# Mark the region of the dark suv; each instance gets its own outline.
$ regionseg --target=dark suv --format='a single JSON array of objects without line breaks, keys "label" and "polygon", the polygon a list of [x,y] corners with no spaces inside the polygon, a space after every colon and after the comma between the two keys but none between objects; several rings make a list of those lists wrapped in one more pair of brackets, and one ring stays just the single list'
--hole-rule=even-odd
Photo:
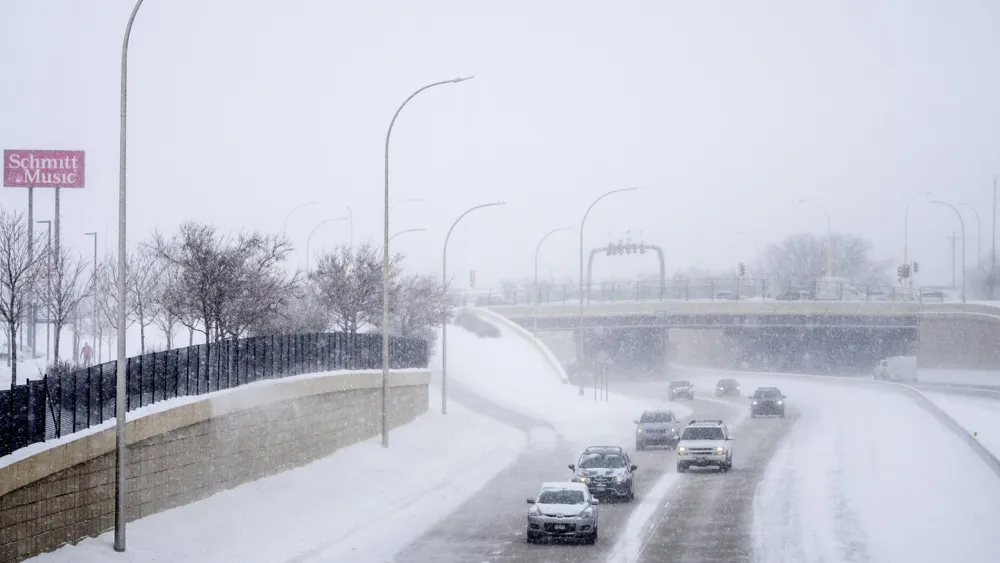
[{"label": "dark suv", "polygon": [[785,415],[785,397],[777,387],[759,387],[750,398],[751,400],[750,411],[751,417],[764,416],[778,416],[783,418]]},{"label": "dark suv", "polygon": [[740,397],[740,384],[734,379],[720,379],[716,386],[716,397],[731,396]]},{"label": "dark suv", "polygon": [[668,392],[669,400],[673,401],[679,398],[686,398],[690,400],[694,400],[694,387],[691,382],[684,380],[678,380],[676,381],[671,381],[668,386]]},{"label": "dark suv", "polygon": [[574,471],[573,481],[585,484],[594,496],[606,495],[624,499],[630,502],[634,497],[634,472],[639,468],[631,460],[623,448],[616,446],[593,446],[586,449],[580,457],[577,463],[567,466]]}]

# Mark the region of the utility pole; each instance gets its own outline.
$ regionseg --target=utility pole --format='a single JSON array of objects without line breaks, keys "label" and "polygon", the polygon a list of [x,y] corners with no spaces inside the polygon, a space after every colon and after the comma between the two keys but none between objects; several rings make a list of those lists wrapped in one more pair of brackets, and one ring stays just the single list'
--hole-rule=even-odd
[{"label": "utility pole", "polygon": [[951,242],[952,264],[952,273],[951,288],[953,289],[957,287],[956,274],[956,244],[960,237],[953,231],[952,235],[947,239]]}]

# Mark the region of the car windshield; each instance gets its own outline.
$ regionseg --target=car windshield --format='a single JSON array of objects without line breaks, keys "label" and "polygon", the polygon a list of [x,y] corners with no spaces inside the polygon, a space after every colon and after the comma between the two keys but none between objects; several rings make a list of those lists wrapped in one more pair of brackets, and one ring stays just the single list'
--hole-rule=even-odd
[{"label": "car windshield", "polygon": [[736,384],[735,380],[720,380],[718,384],[720,386],[731,386]]},{"label": "car windshield", "polygon": [[673,415],[668,412],[644,412],[640,420],[641,423],[664,423],[671,422]]},{"label": "car windshield", "polygon": [[682,387],[687,387],[691,385],[688,381],[674,381],[669,384],[669,387],[673,388]]},{"label": "car windshield", "polygon": [[689,427],[684,432],[682,438],[684,440],[724,440],[724,435],[722,429],[717,427],[697,427],[693,428]]},{"label": "car windshield", "polygon": [[621,468],[625,467],[625,462],[623,456],[616,454],[602,454],[595,453],[591,454],[583,454],[577,466],[582,469],[605,468]]},{"label": "car windshield", "polygon": [[780,398],[780,391],[772,389],[763,390],[758,389],[755,393],[755,398],[760,398],[769,399]]},{"label": "car windshield", "polygon": [[581,504],[585,502],[585,497],[583,492],[579,490],[565,489],[560,490],[546,490],[541,492],[536,503],[545,504]]}]

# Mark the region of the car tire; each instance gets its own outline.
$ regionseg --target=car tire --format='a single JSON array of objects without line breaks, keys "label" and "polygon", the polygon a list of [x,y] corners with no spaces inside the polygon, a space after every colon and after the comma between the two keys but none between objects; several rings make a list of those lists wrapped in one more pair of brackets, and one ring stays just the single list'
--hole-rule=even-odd
[{"label": "car tire", "polygon": [[584,541],[587,545],[592,545],[596,544],[598,537],[598,533],[596,529],[593,534],[589,536],[586,537]]},{"label": "car tire", "polygon": [[677,474],[678,473],[684,473],[687,471],[687,467],[685,465],[678,463],[676,467]]},{"label": "car tire", "polygon": [[636,444],[636,450],[637,450],[641,451],[645,449],[645,444],[637,441]]},{"label": "car tire", "polygon": [[630,486],[630,488],[628,494],[626,498],[627,502],[631,502],[633,501],[635,497],[634,492],[634,486]]},{"label": "car tire", "polygon": [[533,544],[537,542],[538,541],[538,537],[530,531],[526,531],[526,543]]}]

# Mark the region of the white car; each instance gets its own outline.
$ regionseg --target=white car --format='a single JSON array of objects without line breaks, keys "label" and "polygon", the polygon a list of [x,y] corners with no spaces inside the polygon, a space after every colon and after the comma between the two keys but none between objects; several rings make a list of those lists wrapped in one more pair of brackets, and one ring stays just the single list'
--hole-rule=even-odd
[{"label": "white car", "polygon": [[727,425],[721,420],[692,420],[684,429],[677,447],[677,463],[676,468],[678,473],[686,472],[690,467],[718,467],[720,472],[729,471],[732,467],[734,450],[733,445],[733,438]]},{"label": "white car", "polygon": [[533,505],[527,515],[526,542],[533,543],[544,537],[582,539],[585,543],[594,544],[598,537],[598,500],[591,495],[587,485],[577,482],[547,482],[542,484],[538,497],[527,499],[527,503]]}]

